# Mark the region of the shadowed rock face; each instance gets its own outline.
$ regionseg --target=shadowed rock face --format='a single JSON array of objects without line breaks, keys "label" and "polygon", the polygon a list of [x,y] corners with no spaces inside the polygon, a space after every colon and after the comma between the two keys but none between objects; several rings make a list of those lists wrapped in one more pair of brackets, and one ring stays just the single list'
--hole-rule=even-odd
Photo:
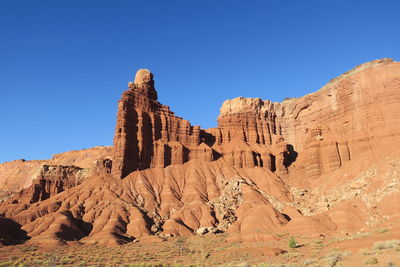
[{"label": "shadowed rock face", "polygon": [[[400,199],[400,127],[400,63],[384,58],[364,64],[334,79],[315,93],[277,103],[257,98],[240,97],[223,102],[216,128],[202,129],[175,115],[168,107],[158,102],[152,73],[148,70],[139,70],[119,101],[113,147],[100,147],[60,154],[47,161],[16,161],[0,165],[0,192],[5,193],[0,209],[0,223],[9,229],[0,233],[9,245],[12,238],[46,246],[67,245],[69,241],[78,240],[82,243],[111,245],[122,244],[147,235],[155,235],[164,237],[223,232],[245,241],[273,240],[276,232],[303,234],[314,236],[353,232],[368,228],[379,222],[394,221],[400,210],[390,199]],[[11,197],[9,191],[18,192]]]}]

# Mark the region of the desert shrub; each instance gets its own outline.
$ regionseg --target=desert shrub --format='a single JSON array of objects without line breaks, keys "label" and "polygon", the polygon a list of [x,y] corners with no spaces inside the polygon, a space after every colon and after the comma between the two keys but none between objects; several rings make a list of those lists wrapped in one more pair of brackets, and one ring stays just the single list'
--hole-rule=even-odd
[{"label": "desert shrub", "polygon": [[376,258],[370,258],[366,260],[365,263],[366,264],[371,264],[369,265],[376,264],[378,263],[378,259]]},{"label": "desert shrub", "polygon": [[186,243],[184,238],[180,237],[178,237],[175,241],[175,246],[178,248],[179,256],[182,256],[184,252],[188,250],[186,246]]},{"label": "desert shrub", "polygon": [[388,229],[380,229],[376,230],[377,233],[382,234],[388,232]]},{"label": "desert shrub", "polygon": [[380,250],[392,248],[395,248],[400,246],[400,240],[386,240],[388,241],[383,241],[377,242],[373,245],[373,249],[376,250]]},{"label": "desert shrub", "polygon": [[298,246],[298,245],[295,240],[294,237],[290,237],[288,244],[289,247],[292,248],[297,248]]},{"label": "desert shrub", "polygon": [[361,248],[360,253],[365,256],[370,255],[375,253],[370,251],[371,250],[366,249],[362,249]]},{"label": "desert shrub", "polygon": [[318,262],[317,261],[316,259],[305,259],[304,261],[303,259],[302,265],[306,266],[311,265]]},{"label": "desert shrub", "polygon": [[333,253],[329,254],[326,258],[327,264],[327,266],[332,267],[336,266],[338,262],[340,262],[343,258],[341,253]]},{"label": "desert shrub", "polygon": [[343,251],[341,253],[343,257],[346,257],[352,255],[352,252],[347,250]]}]

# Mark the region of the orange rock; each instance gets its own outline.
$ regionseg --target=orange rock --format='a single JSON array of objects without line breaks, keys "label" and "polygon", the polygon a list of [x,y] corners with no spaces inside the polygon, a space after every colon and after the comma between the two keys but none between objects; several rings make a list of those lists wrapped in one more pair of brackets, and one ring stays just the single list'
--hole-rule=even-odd
[{"label": "orange rock", "polygon": [[[152,73],[147,70],[139,70],[119,101],[113,147],[98,147],[55,155],[51,160],[33,161],[17,161],[0,164],[0,238],[3,245],[13,244],[12,240],[25,240],[43,246],[65,245],[77,240],[81,243],[111,245],[125,244],[139,238],[185,236],[208,232],[228,232],[228,240],[272,242],[277,239],[276,233],[288,233],[313,237],[357,232],[389,220],[394,224],[400,210],[391,200],[399,199],[400,145],[400,63],[387,59],[366,63],[335,79],[315,93],[277,103],[266,100],[239,97],[223,103],[216,128],[202,129],[175,115],[168,107],[158,102]],[[270,249],[266,253],[273,256],[282,253],[280,249]]]}]

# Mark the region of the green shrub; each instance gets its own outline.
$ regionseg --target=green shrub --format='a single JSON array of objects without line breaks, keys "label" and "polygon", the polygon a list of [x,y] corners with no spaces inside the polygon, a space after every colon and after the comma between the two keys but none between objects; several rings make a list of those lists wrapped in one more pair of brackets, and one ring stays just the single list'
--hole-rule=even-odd
[{"label": "green shrub", "polygon": [[376,230],[377,233],[382,234],[388,232],[388,229],[380,229]]},{"label": "green shrub", "polygon": [[297,248],[298,246],[298,245],[295,240],[294,237],[290,237],[288,245],[290,248]]}]

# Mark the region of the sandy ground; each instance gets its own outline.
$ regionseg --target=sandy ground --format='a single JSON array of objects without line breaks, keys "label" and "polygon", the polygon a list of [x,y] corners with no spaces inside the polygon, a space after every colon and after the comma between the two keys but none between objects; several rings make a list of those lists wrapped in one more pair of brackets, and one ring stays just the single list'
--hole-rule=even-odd
[{"label": "sandy ground", "polygon": [[289,248],[288,244],[291,237],[284,234],[278,234],[277,241],[269,242],[229,242],[230,236],[223,234],[210,235],[199,237],[162,239],[157,237],[145,238],[125,245],[110,247],[72,243],[68,246],[56,248],[42,248],[25,244],[0,248],[0,266],[370,266],[400,266],[400,229],[387,227],[352,235],[313,238],[303,237],[294,237],[298,246],[297,248]]}]

